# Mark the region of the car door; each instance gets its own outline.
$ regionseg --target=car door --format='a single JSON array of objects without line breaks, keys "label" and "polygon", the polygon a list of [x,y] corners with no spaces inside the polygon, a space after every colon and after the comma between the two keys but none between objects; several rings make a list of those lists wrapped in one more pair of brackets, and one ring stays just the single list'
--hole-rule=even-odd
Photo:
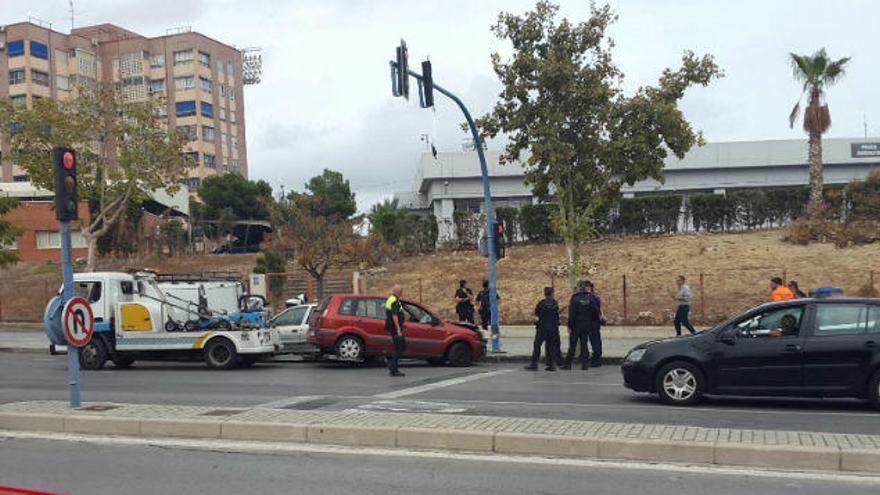
[{"label": "car door", "polygon": [[366,352],[369,354],[386,354],[391,352],[391,337],[389,332],[385,330],[385,317],[384,300],[380,298],[362,297],[356,299],[354,311],[355,318],[354,324],[363,331],[366,337]]},{"label": "car door", "polygon": [[410,357],[435,358],[442,357],[444,350],[445,331],[433,323],[436,319],[430,312],[412,302],[402,302],[406,318],[405,333],[407,345],[403,355]]},{"label": "car door", "polygon": [[304,319],[309,310],[308,305],[289,308],[281,313],[272,320],[272,326],[278,330],[282,344],[286,346],[291,345],[301,344],[305,342],[306,333],[304,324]]},{"label": "car door", "polygon": [[873,358],[880,343],[880,339],[876,332],[876,322],[871,320],[872,332],[868,332],[869,316],[869,308],[868,304],[834,301],[816,303],[816,315],[812,333],[805,342],[804,365],[804,386],[820,395],[846,395],[862,390],[868,377]]},{"label": "car door", "polygon": [[[767,395],[778,393],[794,393],[802,387],[803,361],[803,334],[801,326],[807,319],[805,305],[790,305],[754,312],[732,324],[722,332],[734,338],[720,339],[714,343],[711,362],[713,391],[721,394]],[[779,330],[781,320],[788,315],[794,316],[798,331],[797,335],[773,336]]]}]

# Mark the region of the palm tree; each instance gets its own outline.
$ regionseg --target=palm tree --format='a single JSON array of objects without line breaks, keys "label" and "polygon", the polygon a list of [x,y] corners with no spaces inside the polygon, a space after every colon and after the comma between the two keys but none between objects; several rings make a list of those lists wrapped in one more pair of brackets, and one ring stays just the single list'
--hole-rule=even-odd
[{"label": "palm tree", "polygon": [[[802,95],[808,93],[808,102],[804,113],[803,126],[809,137],[810,191],[808,206],[809,213],[814,215],[820,212],[823,204],[823,169],[821,136],[832,126],[828,105],[824,101],[825,88],[834,84],[844,75],[845,67],[851,58],[847,57],[831,61],[824,48],[811,55],[801,55],[790,53],[791,63],[795,80],[803,83]],[[793,127],[800,114],[800,97],[789,117],[791,127]]]}]

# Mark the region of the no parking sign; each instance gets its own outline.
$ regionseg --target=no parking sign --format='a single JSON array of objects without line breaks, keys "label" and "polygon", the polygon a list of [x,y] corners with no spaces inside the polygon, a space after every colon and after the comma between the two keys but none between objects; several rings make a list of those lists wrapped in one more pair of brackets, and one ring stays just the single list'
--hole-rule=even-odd
[{"label": "no parking sign", "polygon": [[81,297],[72,297],[65,305],[62,314],[62,320],[65,336],[70,345],[77,347],[82,347],[89,343],[94,332],[94,318],[92,310],[87,300]]}]

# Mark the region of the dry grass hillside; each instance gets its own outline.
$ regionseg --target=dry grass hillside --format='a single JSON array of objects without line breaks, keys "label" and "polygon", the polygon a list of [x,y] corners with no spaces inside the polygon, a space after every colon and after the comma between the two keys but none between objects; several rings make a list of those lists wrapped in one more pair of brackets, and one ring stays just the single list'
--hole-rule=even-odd
[{"label": "dry grass hillside", "polygon": [[[694,293],[693,317],[696,321],[708,323],[721,320],[738,311],[766,300],[769,295],[769,280],[773,275],[797,280],[804,291],[818,285],[832,285],[844,288],[851,295],[866,291],[872,269],[880,271],[880,244],[840,249],[831,244],[793,245],[781,242],[782,231],[773,230],[735,234],[696,234],[642,238],[613,239],[584,244],[579,250],[588,273],[584,275],[595,283],[603,299],[606,316],[613,323],[668,324],[673,316],[672,294],[675,288],[674,279],[677,274],[685,274]],[[485,273],[485,259],[472,252],[439,252],[434,254],[402,259],[366,279],[368,291],[383,293],[394,283],[403,283],[408,296],[417,300],[420,286],[422,301],[448,318],[454,315],[452,296],[460,278],[467,279],[476,291]],[[565,257],[562,246],[515,246],[507,250],[507,257],[498,264],[499,292],[502,298],[501,321],[508,324],[527,323],[544,286],[555,285],[558,297],[564,306],[570,296],[563,270]],[[626,278],[626,315],[624,319],[623,288],[624,274]]]}]

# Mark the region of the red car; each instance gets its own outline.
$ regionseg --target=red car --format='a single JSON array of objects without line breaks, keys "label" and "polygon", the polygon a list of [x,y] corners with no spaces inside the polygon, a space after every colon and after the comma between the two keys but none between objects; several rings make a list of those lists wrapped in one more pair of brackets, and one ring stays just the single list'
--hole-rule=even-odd
[{"label": "red car", "polygon": [[[389,332],[385,330],[385,297],[355,294],[341,294],[328,297],[321,301],[312,314],[306,340],[326,354],[334,354],[341,360],[358,362],[390,354],[392,342]],[[403,357],[425,359],[432,364],[448,364],[452,366],[467,366],[484,355],[486,341],[479,329],[472,325],[444,322],[418,303],[402,299],[406,320],[404,334],[407,344]]]}]

